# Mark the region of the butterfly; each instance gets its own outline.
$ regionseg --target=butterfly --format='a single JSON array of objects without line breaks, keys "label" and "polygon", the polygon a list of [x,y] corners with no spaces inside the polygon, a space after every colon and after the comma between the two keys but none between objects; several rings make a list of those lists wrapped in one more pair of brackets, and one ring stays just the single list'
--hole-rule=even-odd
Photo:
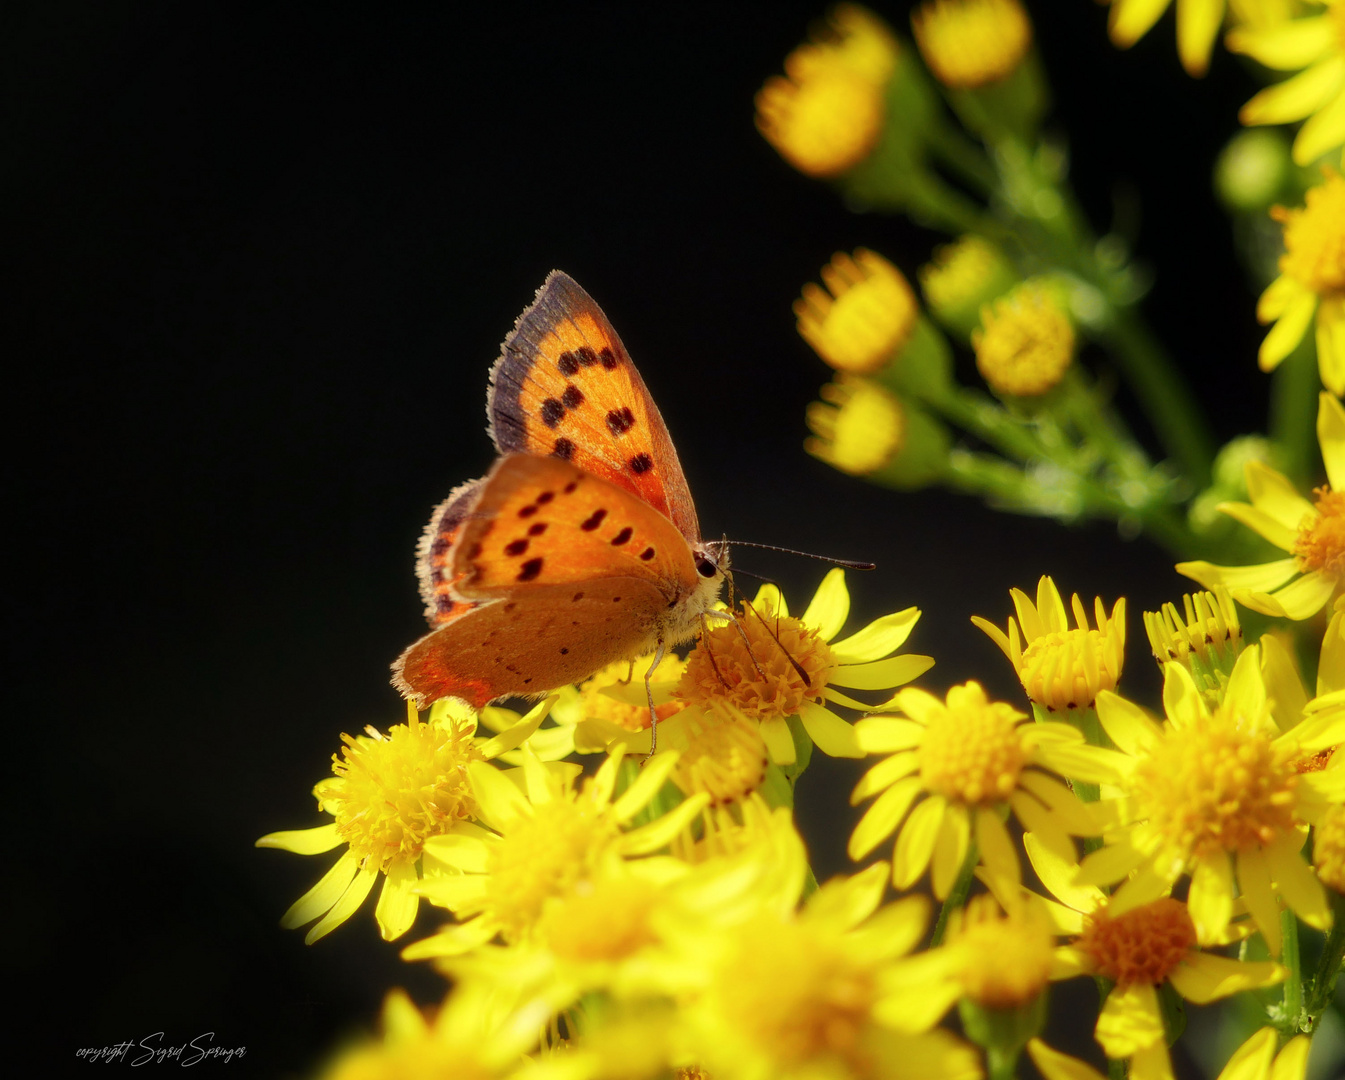
[{"label": "butterfly", "polygon": [[667,648],[693,639],[716,602],[728,568],[727,544],[701,540],[694,505],[665,423],[615,331],[600,308],[571,277],[553,270],[509,335],[491,372],[488,400],[489,431],[500,456],[486,476],[457,488],[434,512],[418,547],[417,570],[431,631],[407,648],[393,664],[393,685],[420,708],[448,696],[477,708],[504,696],[535,696],[588,677],[606,664],[654,652],[653,671]]}]

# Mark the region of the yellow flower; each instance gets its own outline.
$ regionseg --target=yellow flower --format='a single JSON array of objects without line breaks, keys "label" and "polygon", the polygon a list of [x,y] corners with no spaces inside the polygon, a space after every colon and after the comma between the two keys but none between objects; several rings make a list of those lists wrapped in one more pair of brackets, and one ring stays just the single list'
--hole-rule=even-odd
[{"label": "yellow flower", "polygon": [[1220,584],[1214,591],[1183,595],[1184,615],[1180,614],[1172,603],[1164,604],[1160,612],[1143,612],[1143,619],[1154,657],[1161,669],[1166,663],[1175,661],[1187,667],[1210,703],[1217,703],[1235,663],[1243,648],[1243,635],[1235,605],[1227,589]]},{"label": "yellow flower", "polygon": [[1306,1080],[1311,1038],[1305,1035],[1297,1035],[1277,1051],[1279,1033],[1274,1027],[1265,1027],[1256,1032],[1236,1050],[1215,1080]]},{"label": "yellow flower", "polygon": [[807,409],[806,420],[815,437],[805,441],[805,449],[815,457],[850,475],[864,476],[882,469],[901,453],[906,435],[906,417],[901,401],[878,383],[841,375],[836,382],[823,386],[820,392],[823,402],[815,402]]},{"label": "yellow flower", "polygon": [[821,272],[826,291],[811,282],[803,285],[801,298],[793,303],[800,333],[826,363],[842,372],[867,375],[883,367],[901,350],[913,332],[920,310],[908,280],[889,261],[871,250],[859,247],[852,256],[838,252]]},{"label": "yellow flower", "polygon": [[828,708],[831,703],[866,712],[870,707],[845,695],[840,689],[878,690],[902,685],[929,670],[933,658],[911,654],[888,655],[903,644],[921,614],[915,607],[882,617],[843,640],[831,643],[848,618],[849,598],[841,568],[829,571],[801,618],[790,617],[784,598],[773,584],[762,587],[751,607],[732,624],[718,626],[706,633],[688,659],[686,672],[675,694],[706,712],[757,721],[773,762],[784,766],[797,759],[788,719],[797,716],[805,733],[827,755],[844,757],[863,757],[852,726]]},{"label": "yellow flower", "polygon": [[991,388],[999,394],[1024,397],[1040,396],[1058,384],[1074,359],[1075,334],[1072,322],[1051,288],[1044,282],[1034,279],[1023,283],[1006,296],[983,308],[981,313],[982,327],[971,334],[978,369]]},{"label": "yellow flower", "polygon": [[1187,669],[1176,663],[1166,665],[1163,696],[1168,722],[1160,726],[1135,705],[1112,693],[1099,694],[1096,710],[1106,732],[1120,751],[1096,750],[1116,768],[1111,782],[1122,795],[1090,805],[1094,818],[1107,829],[1107,846],[1086,857],[1081,881],[1097,884],[1125,881],[1111,899],[1110,913],[1117,916],[1161,896],[1184,874],[1190,873],[1188,904],[1200,943],[1220,942],[1234,913],[1234,884],[1273,955],[1281,950],[1278,893],[1305,923],[1322,929],[1331,920],[1323,889],[1301,856],[1306,826],[1318,820],[1329,806],[1345,800],[1345,773],[1299,771],[1296,763],[1304,756],[1345,740],[1345,716],[1326,712],[1281,733],[1272,718],[1258,645],[1247,648],[1237,660],[1221,703],[1211,711]]},{"label": "yellow flower", "polygon": [[1032,42],[1031,22],[1017,0],[928,0],[912,16],[912,24],[920,51],[932,73],[946,86],[952,88],[975,88],[1007,78],[1021,63]]},{"label": "yellow flower", "polygon": [[1120,678],[1124,656],[1125,632],[1125,599],[1118,599],[1109,617],[1100,598],[1095,598],[1095,630],[1088,627],[1086,611],[1076,593],[1070,602],[1077,626],[1070,630],[1066,610],[1056,585],[1048,575],[1040,578],[1035,605],[1021,589],[1010,590],[1018,619],[1009,618],[1007,634],[982,617],[973,616],[972,622],[989,635],[1011,661],[1031,701],[1053,712],[1089,709],[1100,690],[1113,690]]},{"label": "yellow flower", "polygon": [[1330,394],[1321,393],[1316,427],[1329,484],[1316,490],[1314,503],[1300,495],[1286,477],[1265,465],[1254,461],[1246,465],[1247,488],[1252,503],[1222,503],[1218,508],[1288,553],[1291,557],[1256,566],[1228,567],[1197,561],[1178,563],[1175,569],[1210,589],[1224,584],[1237,602],[1264,614],[1298,620],[1308,619],[1322,609],[1338,590],[1345,575],[1345,407]]},{"label": "yellow flower", "polygon": [[282,926],[293,929],[323,916],[304,938],[310,944],[334,930],[358,909],[381,874],[385,878],[375,913],[383,939],[394,940],[409,929],[417,913],[417,867],[427,840],[468,830],[478,809],[466,777],[469,764],[495,757],[520,744],[535,730],[554,699],[549,699],[491,741],[474,739],[476,724],[473,712],[450,701],[437,702],[430,712],[430,723],[422,722],[413,705],[407,703],[408,723],[392,727],[386,737],[369,727],[367,736],[344,736],[343,758],[333,757],[334,778],[321,781],[314,790],[320,809],[334,816],[334,822],[311,829],[271,833],[257,841],[258,847],[273,847],[301,854],[320,854],[345,843],[349,848],[324,877],[283,915]]},{"label": "yellow flower", "polygon": [[396,989],[387,995],[381,1015],[382,1041],[363,1041],[342,1052],[321,1075],[322,1080],[379,1080],[395,1076],[401,1080],[434,1080],[451,1075],[456,1080],[488,1080],[513,1074],[523,1053],[536,1044],[538,1028],[548,1019],[549,1009],[537,1001],[519,1002],[492,989],[472,986],[455,989],[431,1021],[426,1019],[404,992]]},{"label": "yellow flower", "polygon": [[[461,955],[499,936],[510,944],[535,939],[550,907],[557,901],[589,887],[609,858],[646,855],[666,845],[706,803],[704,795],[689,798],[665,815],[636,828],[624,828],[659,792],[678,756],[668,751],[649,759],[634,783],[613,800],[622,754],[619,748],[578,791],[574,786],[575,771],[549,770],[530,753],[523,759],[523,791],[495,767],[477,761],[468,767],[480,819],[493,831],[483,829],[430,839],[425,845],[428,873],[417,889],[429,902],[449,908],[462,921],[404,950],[405,959]],[[431,865],[448,873],[430,873]]]},{"label": "yellow flower", "polygon": [[1262,323],[1275,322],[1258,351],[1258,363],[1262,371],[1273,371],[1299,344],[1315,318],[1318,365],[1321,381],[1335,396],[1345,395],[1345,179],[1332,171],[1323,183],[1307,191],[1305,208],[1295,210],[1273,207],[1271,215],[1284,223],[1285,252],[1279,260],[1280,275],[1265,289],[1258,301],[1257,316]]},{"label": "yellow flower", "polygon": [[1089,751],[1076,727],[1060,723],[1025,724],[1027,717],[1007,704],[991,702],[976,682],[950,688],[946,702],[915,688],[900,691],[891,703],[902,715],[866,717],[855,726],[862,746],[867,752],[892,754],[869,770],[851,795],[852,804],[881,792],[854,830],[847,848],[852,859],[861,859],[900,826],[893,861],[893,881],[898,890],[910,889],[932,864],[934,895],[946,898],[974,839],[981,858],[996,874],[1019,880],[1018,858],[1001,814],[1011,809],[1026,829],[1037,831],[1058,849],[1074,851],[1068,835],[1098,835],[1086,808],[1064,784],[1041,770],[1071,771]]},{"label": "yellow flower", "polygon": [[1278,124],[1307,119],[1294,141],[1293,159],[1304,166],[1345,142],[1345,11],[1337,0],[1326,0],[1326,8],[1303,17],[1262,26],[1245,26],[1230,31],[1225,42],[1230,51],[1247,55],[1268,68],[1299,73],[1254,95],[1244,106],[1238,118],[1246,125]]},{"label": "yellow flower", "polygon": [[829,38],[802,45],[785,59],[786,76],[769,79],[756,96],[756,124],[761,133],[792,166],[809,176],[828,178],[841,175],[865,159],[877,144],[885,119],[884,91],[899,58],[896,40],[884,23],[866,9],[854,4],[842,4],[831,13]]},{"label": "yellow flower", "polygon": [[981,236],[966,234],[934,251],[932,261],[919,268],[918,276],[925,299],[932,313],[945,325],[968,338],[978,323],[981,307],[1007,292],[1017,282],[1017,275],[1001,251]]},{"label": "yellow flower", "polygon": [[[1028,903],[1048,917],[1054,933],[1070,940],[1055,949],[1051,964],[1051,980],[1061,980],[1083,975],[1104,977],[1114,984],[1100,1011],[1095,1034],[1110,1059],[1130,1058],[1133,1076],[1172,1077],[1156,989],[1166,981],[1184,999],[1201,1006],[1243,991],[1272,985],[1285,979],[1289,971],[1275,962],[1245,962],[1201,950],[1195,924],[1186,905],[1164,895],[1123,911],[1095,885],[1080,882],[1076,860],[1059,856],[1029,832],[1023,840],[1035,872],[1056,900],[1027,893],[1014,883],[985,874],[985,879],[1003,904]],[[1213,944],[1225,944],[1241,935],[1235,927]],[[1053,1073],[1043,1068],[1045,1076],[1070,1075]]]},{"label": "yellow flower", "polygon": [[902,1034],[886,1022],[885,998],[901,991],[900,961],[920,940],[926,923],[927,901],[916,896],[879,908],[888,868],[882,862],[851,878],[834,880],[822,886],[799,910],[774,903],[727,902],[719,895],[700,907],[715,914],[712,926],[669,925],[674,952],[667,966],[669,978],[681,982],[676,992],[686,1024],[690,1055],[713,1076],[733,1080],[763,1080],[767,1077],[947,1078],[981,1078],[979,1055],[950,1033]]},{"label": "yellow flower", "polygon": [[[1177,0],[1177,32],[1179,56],[1187,73],[1198,78],[1206,73],[1213,44],[1224,18],[1225,0]],[[1110,38],[1119,48],[1129,48],[1145,35],[1170,4],[1171,0],[1112,0],[1109,24]]]}]

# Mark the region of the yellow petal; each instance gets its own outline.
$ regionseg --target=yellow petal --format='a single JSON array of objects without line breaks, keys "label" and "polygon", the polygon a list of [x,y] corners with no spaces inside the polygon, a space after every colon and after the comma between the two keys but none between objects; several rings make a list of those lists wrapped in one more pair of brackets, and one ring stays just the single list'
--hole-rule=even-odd
[{"label": "yellow petal", "polygon": [[921,614],[918,608],[914,607],[881,617],[842,641],[832,643],[830,647],[834,655],[843,663],[857,663],[879,659],[888,655],[905,643]]},{"label": "yellow petal", "polygon": [[1051,1048],[1039,1038],[1032,1038],[1027,1045],[1027,1051],[1034,1065],[1046,1080],[1104,1080],[1103,1075],[1085,1062]]},{"label": "yellow petal", "polygon": [[912,803],[923,790],[919,777],[912,776],[898,782],[884,792],[869,808],[856,826],[847,845],[847,852],[853,860],[859,860],[868,854],[895,829],[905,817]]},{"label": "yellow petal", "polygon": [[829,681],[838,686],[850,689],[875,690],[899,686],[909,682],[928,671],[934,664],[933,658],[915,654],[903,654],[881,660],[860,664],[839,666],[832,674]]},{"label": "yellow petal", "polygon": [[1333,55],[1309,67],[1297,74],[1258,93],[1244,105],[1239,114],[1240,121],[1245,125],[1288,123],[1306,118],[1334,95],[1345,80],[1345,58]]},{"label": "yellow petal", "polygon": [[1339,88],[1334,96],[1318,107],[1303,125],[1294,140],[1292,155],[1294,162],[1300,166],[1307,166],[1320,157],[1345,142],[1345,95]]},{"label": "yellow petal", "polygon": [[1249,1038],[1235,1051],[1219,1075],[1218,1080],[1265,1080],[1269,1077],[1278,1041],[1278,1032],[1272,1027],[1264,1027]]},{"label": "yellow petal", "polygon": [[255,842],[255,846],[262,848],[276,848],[303,855],[319,854],[330,850],[343,842],[334,821],[324,825],[308,829],[281,831],[268,834]]},{"label": "yellow petal", "polygon": [[1259,322],[1266,324],[1277,320],[1294,301],[1309,291],[1295,279],[1282,274],[1270,283],[1259,297],[1256,309],[1256,315]]},{"label": "yellow petal", "polygon": [[1224,19],[1224,0],[1177,0],[1177,38],[1179,55],[1183,66],[1190,76],[1202,77],[1207,71],[1212,45]]},{"label": "yellow petal", "polygon": [[1314,292],[1303,289],[1287,305],[1263,340],[1258,352],[1258,366],[1263,373],[1271,371],[1298,346],[1307,332],[1317,308],[1318,298]]},{"label": "yellow petal", "polygon": [[1098,695],[1095,705],[1099,720],[1107,734],[1119,749],[1133,757],[1141,757],[1162,740],[1162,728],[1140,706],[1111,691],[1103,690]]},{"label": "yellow petal", "polygon": [[787,723],[784,719],[776,717],[761,721],[760,733],[767,746],[772,762],[778,765],[794,764],[796,758],[796,752],[791,732]]},{"label": "yellow petal", "polygon": [[855,725],[856,735],[866,753],[877,754],[911,750],[919,746],[926,730],[925,726],[904,718],[883,716],[861,718]]},{"label": "yellow petal", "polygon": [[1311,1047],[1311,1038],[1305,1035],[1298,1035],[1287,1044],[1276,1057],[1271,1075],[1271,1080],[1306,1080],[1308,1060]]},{"label": "yellow petal", "polygon": [[970,822],[967,809],[959,805],[950,805],[944,816],[939,836],[934,848],[931,872],[932,891],[937,899],[942,900],[947,898],[969,851]]},{"label": "yellow petal", "polygon": [[294,929],[307,923],[330,909],[347,890],[359,869],[359,859],[348,851],[324,874],[318,882],[292,905],[282,917],[280,925],[286,929]]},{"label": "yellow petal", "polygon": [[1064,784],[1033,769],[1029,769],[1020,774],[1020,784],[1046,804],[1062,827],[1074,836],[1094,836],[1099,834],[1099,830],[1086,805]]},{"label": "yellow petal", "polygon": [[913,752],[903,752],[884,759],[874,766],[861,778],[851,795],[851,805],[856,805],[860,802],[886,789],[904,777],[909,776],[919,768],[919,755]]},{"label": "yellow petal", "polygon": [[1277,70],[1300,70],[1333,50],[1336,38],[1334,23],[1330,15],[1325,14],[1312,17],[1286,20],[1261,28],[1239,27],[1230,31],[1225,40],[1226,47],[1232,52],[1250,56],[1262,65]]},{"label": "yellow petal", "polygon": [[1177,563],[1175,569],[1180,573],[1197,581],[1206,588],[1212,590],[1221,584],[1231,589],[1242,589],[1262,592],[1277,588],[1298,573],[1296,558],[1291,557],[1264,564],[1236,567],[1219,566],[1203,561]]},{"label": "yellow petal", "polygon": [[367,866],[359,871],[336,903],[317,924],[310,929],[304,939],[306,944],[312,944],[344,923],[364,902],[381,872],[377,866]]},{"label": "yellow petal", "polygon": [[1182,997],[1198,1005],[1203,1005],[1243,991],[1273,985],[1283,981],[1289,972],[1280,964],[1268,961],[1250,962],[1212,954],[1193,951],[1169,975],[1169,979]]},{"label": "yellow petal", "polygon": [[842,568],[834,567],[827,573],[802,617],[803,622],[817,631],[824,641],[828,641],[840,631],[848,617],[850,602]]},{"label": "yellow petal", "polygon": [[1281,834],[1266,849],[1267,864],[1278,891],[1288,905],[1303,922],[1319,930],[1326,930],[1332,922],[1330,905],[1324,887],[1301,855],[1302,840],[1298,833],[1290,831]]},{"label": "yellow petal", "polygon": [[415,920],[418,908],[419,897],[411,888],[418,881],[414,864],[406,860],[397,860],[390,865],[375,910],[375,917],[383,940],[389,941],[394,940],[409,930]]},{"label": "yellow petal", "polygon": [[1250,848],[1236,854],[1237,877],[1246,906],[1262,935],[1271,956],[1279,956],[1282,944],[1278,905],[1273,894],[1270,872],[1265,855],[1260,849]]},{"label": "yellow petal", "polygon": [[666,846],[679,834],[690,827],[692,822],[710,801],[710,795],[702,792],[689,797],[672,809],[653,821],[621,834],[616,844],[617,850],[628,855],[648,855]]},{"label": "yellow petal", "polygon": [[866,755],[855,734],[854,727],[826,708],[813,702],[804,702],[798,714],[805,730],[820,750],[832,757],[861,758]]},{"label": "yellow petal", "polygon": [[1175,661],[1164,665],[1163,701],[1166,713],[1174,727],[1183,728],[1192,726],[1209,713],[1188,669]]},{"label": "yellow petal", "polygon": [[1075,879],[1079,868],[1077,860],[1060,858],[1058,854],[1040,842],[1035,835],[1027,832],[1024,836],[1025,851],[1034,869],[1045,887],[1064,904],[1078,912],[1091,913],[1105,900],[1105,894],[1095,885],[1077,883]]},{"label": "yellow petal", "polygon": [[1198,941],[1203,945],[1219,941],[1233,915],[1233,877],[1231,857],[1224,851],[1216,851],[1203,856],[1193,866],[1188,897],[1188,911],[1196,928]]},{"label": "yellow petal", "polygon": [[909,889],[924,873],[929,864],[947,805],[942,796],[931,796],[916,807],[906,822],[898,837],[893,860],[893,880],[895,887],[901,890]]},{"label": "yellow petal", "polygon": [[1016,884],[1021,883],[1021,872],[1016,851],[1007,829],[995,811],[985,808],[976,808],[974,825],[976,841],[981,860],[995,877],[1012,880]]},{"label": "yellow petal", "polygon": [[1300,621],[1310,618],[1323,608],[1331,598],[1340,580],[1336,576],[1321,570],[1308,573],[1269,595],[1253,594],[1244,599],[1244,590],[1231,591],[1234,598],[1240,603],[1265,613]]},{"label": "yellow petal", "polygon": [[[624,823],[628,821],[643,809],[661,789],[675,766],[680,754],[678,750],[666,750],[645,761],[635,780],[612,804],[612,812],[617,821]],[[593,789],[593,801],[600,805],[608,801],[611,791],[599,789],[596,782]],[[609,758],[607,762],[620,764],[620,757],[619,753]],[[612,768],[613,776],[618,771]]]},{"label": "yellow petal", "polygon": [[1319,398],[1319,408],[1317,416],[1316,429],[1329,483],[1334,490],[1345,490],[1345,407],[1329,393],[1320,393]]},{"label": "yellow petal", "polygon": [[1095,1036],[1110,1059],[1130,1057],[1140,1050],[1163,1040],[1163,1025],[1155,987],[1147,983],[1133,983],[1128,985],[1114,987],[1103,1006],[1095,1030]]},{"label": "yellow petal", "polygon": [[1109,32],[1112,42],[1120,48],[1128,48],[1140,39],[1153,25],[1169,5],[1170,0],[1117,0],[1112,6],[1109,15]]}]

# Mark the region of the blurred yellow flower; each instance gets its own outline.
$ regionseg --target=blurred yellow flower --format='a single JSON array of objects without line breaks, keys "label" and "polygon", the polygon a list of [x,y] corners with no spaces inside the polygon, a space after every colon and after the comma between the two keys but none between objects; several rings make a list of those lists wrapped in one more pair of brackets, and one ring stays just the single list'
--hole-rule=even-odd
[{"label": "blurred yellow flower", "polygon": [[1073,323],[1049,284],[1029,279],[1007,295],[984,307],[981,313],[982,328],[973,331],[971,338],[978,370],[992,390],[999,394],[1023,397],[1041,396],[1058,384],[1073,361],[1076,341]]},{"label": "blurred yellow flower", "polygon": [[1305,207],[1293,211],[1276,206],[1270,213],[1284,224],[1285,253],[1279,258],[1280,275],[1264,291],[1258,301],[1257,316],[1262,323],[1274,322],[1258,351],[1258,363],[1262,371],[1273,371],[1299,344],[1314,321],[1319,374],[1323,385],[1338,397],[1345,393],[1345,178],[1331,171],[1323,183],[1307,191]]},{"label": "blurred yellow flower", "polygon": [[811,282],[803,285],[801,298],[793,303],[799,332],[825,362],[839,371],[860,374],[874,373],[894,358],[910,337],[919,314],[918,304],[908,281],[891,262],[871,250],[860,248],[852,256],[839,252],[821,272],[826,291]]},{"label": "blurred yellow flower", "polygon": [[951,88],[974,88],[1005,79],[1019,66],[1032,43],[1032,26],[1024,10],[1017,0],[928,0],[912,14],[912,25],[920,52],[931,71],[940,82]]},{"label": "blurred yellow flower", "polygon": [[1329,602],[1345,578],[1345,408],[1330,394],[1320,393],[1317,431],[1329,484],[1315,490],[1315,502],[1300,495],[1285,476],[1254,460],[1245,465],[1250,503],[1222,503],[1218,508],[1291,555],[1267,564],[1242,567],[1218,566],[1201,560],[1176,564],[1176,570],[1210,589],[1224,584],[1237,602],[1268,615],[1300,620],[1312,617]]},{"label": "blurred yellow flower", "polygon": [[841,374],[835,382],[824,385],[819,392],[822,400],[807,407],[806,420],[814,436],[805,442],[805,449],[815,457],[850,475],[864,476],[880,470],[901,453],[905,439],[906,419],[902,404],[893,394],[877,383]]},{"label": "blurred yellow flower", "polygon": [[885,119],[885,88],[898,60],[897,40],[881,20],[857,4],[840,4],[829,18],[829,35],[798,47],[785,60],[786,77],[771,77],[756,95],[756,124],[762,134],[790,164],[807,175],[822,178],[837,177],[865,159],[877,144]]},{"label": "blurred yellow flower", "polygon": [[1262,25],[1247,25],[1236,28],[1227,35],[1226,44],[1230,51],[1243,54],[1274,70],[1299,73],[1258,93],[1243,106],[1239,118],[1245,125],[1282,124],[1306,119],[1293,144],[1293,161],[1305,166],[1345,142],[1345,7],[1337,0],[1325,0],[1325,10],[1317,8],[1303,17]]}]

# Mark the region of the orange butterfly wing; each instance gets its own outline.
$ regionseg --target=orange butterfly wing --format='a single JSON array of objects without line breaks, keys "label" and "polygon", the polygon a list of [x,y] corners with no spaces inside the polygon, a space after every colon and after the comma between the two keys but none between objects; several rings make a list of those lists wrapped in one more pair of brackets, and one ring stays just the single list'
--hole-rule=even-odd
[{"label": "orange butterfly wing", "polygon": [[440,510],[427,533],[427,551],[434,552],[436,521],[451,531],[447,549],[436,557],[442,565],[427,570],[430,588],[456,606],[443,612],[440,626],[407,649],[394,665],[394,685],[421,705],[446,696],[459,697],[478,707],[500,696],[537,694],[585,678],[602,665],[646,651],[660,640],[674,642],[688,637],[703,606],[687,602],[708,593],[711,584],[699,572],[690,546],[674,524],[633,493],[559,458],[514,454],[503,457],[485,479],[458,491]]},{"label": "orange butterfly wing", "polygon": [[560,271],[552,271],[503,344],[502,354],[492,370],[488,407],[491,435],[501,453],[519,452],[559,458],[634,494],[668,518],[693,545],[700,537],[695,510],[677,455],[659,412],[617,334],[599,307],[575,281]]}]

